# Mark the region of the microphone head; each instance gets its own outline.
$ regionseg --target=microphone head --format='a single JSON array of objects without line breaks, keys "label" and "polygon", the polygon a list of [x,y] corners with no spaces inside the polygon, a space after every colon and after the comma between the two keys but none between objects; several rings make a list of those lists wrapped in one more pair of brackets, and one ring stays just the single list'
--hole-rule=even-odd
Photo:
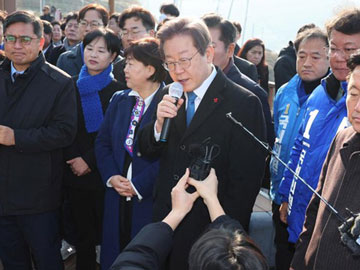
[{"label": "microphone head", "polygon": [[170,85],[169,90],[169,95],[178,99],[180,99],[183,93],[183,87],[181,83],[177,82],[174,82]]}]

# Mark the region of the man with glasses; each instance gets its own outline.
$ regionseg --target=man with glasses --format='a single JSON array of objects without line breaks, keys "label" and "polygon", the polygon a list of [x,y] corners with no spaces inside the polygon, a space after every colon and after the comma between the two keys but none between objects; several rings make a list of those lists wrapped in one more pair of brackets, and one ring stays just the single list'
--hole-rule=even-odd
[{"label": "man with glasses", "polygon": [[[95,29],[106,26],[108,22],[109,15],[106,9],[102,6],[98,4],[88,4],[82,8],[79,12],[78,21],[79,26],[78,30],[79,32],[80,40],[83,40],[86,34]],[[81,41],[80,43],[70,50],[60,55],[57,62],[58,67],[66,72],[71,76],[78,75],[84,62],[83,61],[83,45]]]},{"label": "man with glasses", "polygon": [[[297,74],[287,83],[280,87],[274,99],[273,116],[276,135],[274,150],[284,162],[288,162],[290,157],[290,153],[302,122],[307,107],[306,102],[313,91],[320,84],[322,79],[329,73],[329,62],[328,51],[329,45],[327,35],[323,31],[316,27],[298,33],[294,44],[297,56],[296,63]],[[288,235],[286,223],[281,222],[279,212],[281,201],[278,191],[285,167],[275,158],[271,157],[270,167],[271,177],[271,185],[270,194],[272,201],[272,205],[273,219],[275,227],[275,236],[276,254],[275,261],[277,270],[288,270],[295,250],[295,245],[288,242]]]},{"label": "man with glasses", "polygon": [[62,44],[61,45],[54,48],[50,56],[49,57],[48,62],[54,65],[56,65],[58,59],[61,54],[67,51],[69,51],[77,45],[81,40],[80,38],[79,27],[78,20],[77,22],[78,14],[76,13],[71,13],[66,16],[65,21],[65,37]]},{"label": "man with glasses", "polygon": [[38,270],[63,269],[60,251],[59,220],[59,208],[61,203],[62,173],[62,148],[68,146],[74,140],[77,124],[76,98],[71,78],[63,72],[47,63],[41,51],[44,43],[42,22],[31,14],[24,11],[17,11],[6,17],[4,24],[5,48],[7,58],[0,66],[0,220],[0,257],[5,269],[32,269],[31,253]]},{"label": "man with glasses", "polygon": [[[337,132],[347,127],[349,123],[346,113],[346,108],[345,104],[347,88],[346,78],[349,72],[346,62],[349,58],[351,54],[360,48],[360,10],[355,8],[343,11],[335,16],[326,26],[329,42],[329,60],[332,73],[320,82],[322,83],[316,88],[308,99],[306,104],[305,113],[302,123],[289,159],[288,165],[310,184],[313,188],[317,187],[322,166],[331,143]],[[293,175],[289,170],[285,169],[278,193],[281,197],[280,218],[283,222],[288,224],[289,242],[296,243],[302,230],[305,217],[305,211],[313,193]],[[309,70],[306,74],[310,74]]]},{"label": "man with glasses", "polygon": [[[120,14],[119,23],[121,39],[124,50],[129,47],[131,42],[142,38],[155,36],[155,20],[151,12],[140,6],[133,6],[127,9],[126,9]],[[116,80],[122,83],[126,84],[124,69],[125,67],[125,58],[114,64],[113,74]]]},{"label": "man with glasses", "polygon": [[[168,93],[168,88],[165,88],[162,99],[158,105],[156,119],[150,125],[139,131],[139,147],[141,155],[160,158],[160,171],[154,190],[154,203],[153,216],[155,221],[161,221],[171,210],[171,191],[185,171],[190,165],[192,157],[189,151],[209,138],[211,144],[216,144],[221,149],[211,165],[216,170],[219,182],[219,200],[224,209],[231,217],[237,219],[247,230],[254,202],[260,188],[265,164],[265,153],[256,142],[239,127],[226,117],[226,113],[230,112],[260,139],[265,141],[266,135],[264,119],[260,102],[256,96],[227,79],[223,72],[212,64],[214,53],[209,32],[203,21],[181,18],[171,20],[162,26],[158,34],[160,41],[160,47],[165,60],[165,64],[173,80],[182,84],[185,93],[176,106],[175,101]],[[166,269],[188,270],[187,260],[190,249],[192,245],[210,222],[210,218],[206,207],[200,198],[195,203],[193,208],[174,233],[174,245],[169,260],[169,264]],[[164,118],[173,118],[167,142],[160,142],[159,138],[163,127]]]}]

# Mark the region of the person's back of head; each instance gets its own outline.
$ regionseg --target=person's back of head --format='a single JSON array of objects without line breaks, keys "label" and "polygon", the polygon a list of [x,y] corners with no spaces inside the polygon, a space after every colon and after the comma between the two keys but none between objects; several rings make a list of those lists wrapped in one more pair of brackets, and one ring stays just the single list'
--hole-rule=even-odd
[{"label": "person's back of head", "polygon": [[162,4],[160,8],[160,13],[168,15],[168,16],[177,17],[181,14],[180,13],[178,9],[175,4],[169,3],[171,4]]},{"label": "person's back of head", "polygon": [[211,229],[199,238],[192,247],[189,257],[189,269],[192,270],[267,270],[268,266],[265,258],[261,251],[251,239],[243,233],[238,230],[232,230],[229,228],[221,228],[217,229]]}]

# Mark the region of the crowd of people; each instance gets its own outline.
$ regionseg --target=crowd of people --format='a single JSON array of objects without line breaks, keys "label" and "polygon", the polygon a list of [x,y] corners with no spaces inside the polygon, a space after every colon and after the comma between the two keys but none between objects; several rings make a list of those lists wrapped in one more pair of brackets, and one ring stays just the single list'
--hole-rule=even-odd
[{"label": "crowd of people", "polygon": [[[131,6],[119,13],[109,14],[106,8],[98,4],[89,4],[57,21],[50,13],[50,7],[45,6],[40,18],[27,11],[0,12],[0,259],[5,269],[63,270],[63,261],[76,252],[76,270],[96,270],[99,263],[101,270],[136,269],[196,270],[231,269],[264,270],[270,267],[261,250],[248,235],[250,218],[257,195],[269,174],[276,250],[274,270],[337,269],[360,269],[360,205],[356,199],[360,186],[357,182],[360,143],[360,9],[352,8],[341,11],[328,21],[324,30],[310,22],[299,29],[295,38],[280,53],[274,67],[276,92],[273,104],[269,104],[269,67],[266,62],[264,40],[251,37],[241,48],[237,43],[241,35],[241,25],[213,13],[205,14],[198,19],[183,18],[174,4],[163,4],[160,8],[161,17],[157,21],[150,11],[140,6]],[[330,209],[307,185],[325,198],[334,208]],[[227,117],[229,112],[242,126],[237,125]],[[267,142],[271,156],[258,141]]]}]

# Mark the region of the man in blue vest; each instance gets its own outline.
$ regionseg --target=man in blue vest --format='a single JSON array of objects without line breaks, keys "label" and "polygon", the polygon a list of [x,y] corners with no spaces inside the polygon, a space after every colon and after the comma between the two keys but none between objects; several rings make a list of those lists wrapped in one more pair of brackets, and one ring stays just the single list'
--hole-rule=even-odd
[{"label": "man in blue vest", "polygon": [[[288,165],[310,184],[313,188],[317,187],[320,172],[331,142],[338,131],[343,129],[349,125],[346,113],[346,107],[345,103],[347,87],[346,78],[349,72],[346,62],[349,59],[350,55],[360,48],[360,10],[354,8],[346,10],[337,15],[326,25],[330,46],[329,53],[330,65],[332,72],[328,77],[321,81],[321,85],[317,87],[309,98],[306,105],[306,112],[293,148]],[[292,174],[289,170],[285,170],[283,179],[280,185],[279,192],[281,198],[280,217],[283,222],[288,222],[289,242],[296,243],[301,232],[304,222],[306,209],[312,195],[312,192]]]},{"label": "man in blue vest", "polygon": [[[306,111],[306,102],[312,92],[320,83],[321,79],[328,75],[329,63],[327,51],[328,47],[328,42],[327,35],[317,27],[300,33],[294,42],[297,54],[297,59],[296,64],[297,74],[287,83],[280,88],[275,97],[273,110],[276,138],[274,146],[274,150],[284,162],[288,162],[290,157],[290,153],[299,130],[301,122]],[[273,218],[276,230],[275,241],[277,250],[276,255],[276,269],[280,270],[284,269],[288,270],[294,251],[294,246],[288,243],[288,236],[286,224],[280,221],[279,210],[281,199],[278,190],[283,174],[285,168],[276,158],[272,157],[270,165],[271,179],[271,186],[270,193],[273,203]]]}]

